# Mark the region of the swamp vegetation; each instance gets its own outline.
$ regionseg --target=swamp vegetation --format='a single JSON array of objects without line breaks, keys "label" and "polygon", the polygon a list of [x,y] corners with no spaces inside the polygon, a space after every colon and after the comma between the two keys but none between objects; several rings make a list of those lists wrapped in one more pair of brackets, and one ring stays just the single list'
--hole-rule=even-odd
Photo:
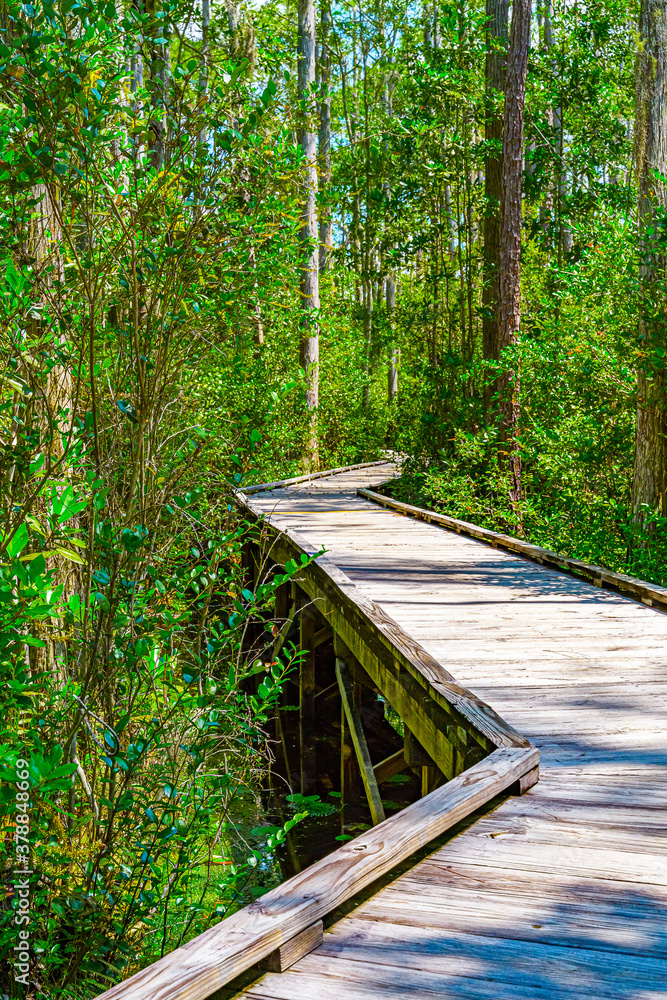
[{"label": "swamp vegetation", "polygon": [[[277,591],[289,587],[300,566],[251,574],[244,554],[257,529],[241,517],[233,496],[239,486],[400,453],[403,475],[388,488],[399,497],[652,582],[667,584],[666,319],[667,0],[513,0],[318,0],[237,4],[234,0],[0,0],[0,549],[1,819],[0,992],[11,998],[86,1000],[196,935],[297,868],[299,844],[348,838],[368,820],[361,807],[344,817],[322,748],[315,783],[280,760],[286,744],[300,745],[290,710],[290,686],[304,652],[288,640],[275,655]],[[29,859],[31,964],[26,983],[16,982],[10,961],[16,938],[14,876],[19,832]],[[365,719],[387,754],[401,722],[372,698]],[[388,810],[419,794],[408,777],[396,782]],[[26,788],[31,803],[29,829],[15,825],[15,802]],[[332,720],[319,743],[341,739]]]}]

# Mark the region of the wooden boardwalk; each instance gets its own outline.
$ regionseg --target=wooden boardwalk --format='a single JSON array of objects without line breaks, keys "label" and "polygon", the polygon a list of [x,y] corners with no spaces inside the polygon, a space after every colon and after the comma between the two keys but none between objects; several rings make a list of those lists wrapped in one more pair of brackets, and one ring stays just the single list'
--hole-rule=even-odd
[{"label": "wooden boardwalk", "polygon": [[436,526],[415,521],[356,496],[358,487],[373,487],[389,477],[392,467],[379,465],[252,496],[275,524],[293,529],[315,546],[326,546],[328,558],[456,678],[541,749],[541,781],[522,797],[509,798],[326,931],[323,944],[282,974],[268,973],[243,991],[243,1000],[378,1000],[382,998],[470,998],[476,1000],[574,1000],[578,997],[654,1000],[667,997],[667,621],[663,613],[580,580]]}]

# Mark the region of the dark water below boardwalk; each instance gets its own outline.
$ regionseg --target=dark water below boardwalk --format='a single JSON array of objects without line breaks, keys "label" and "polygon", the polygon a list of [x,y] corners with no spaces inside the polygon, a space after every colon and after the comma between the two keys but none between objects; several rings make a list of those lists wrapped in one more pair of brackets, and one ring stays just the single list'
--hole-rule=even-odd
[{"label": "dark water below boardwalk", "polygon": [[[273,745],[274,760],[268,785],[256,795],[240,800],[235,820],[250,848],[261,850],[268,837],[298,812],[308,811],[310,815],[290,831],[282,844],[264,855],[238,903],[243,905],[311,865],[370,827],[371,819],[348,729],[341,740],[340,702],[337,698],[333,705],[323,707],[309,733],[302,734],[297,710],[282,710]],[[385,703],[371,692],[365,692],[360,711],[371,758],[375,764],[403,748],[403,738],[396,720],[391,724]],[[389,816],[418,799],[421,793],[421,775],[408,768],[379,785],[385,812]],[[344,770],[345,789],[340,788]]]}]

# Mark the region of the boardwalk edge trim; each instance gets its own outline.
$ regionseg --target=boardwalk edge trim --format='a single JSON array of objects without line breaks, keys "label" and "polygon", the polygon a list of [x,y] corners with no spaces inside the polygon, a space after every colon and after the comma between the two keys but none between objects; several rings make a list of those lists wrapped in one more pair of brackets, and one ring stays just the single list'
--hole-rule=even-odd
[{"label": "boardwalk edge trim", "polygon": [[[497,548],[501,548],[531,560],[577,577],[583,577],[594,586],[612,589],[637,600],[660,611],[667,611],[667,588],[559,554],[522,540],[439,513],[411,505],[366,488],[358,488],[357,496],[411,517],[431,523],[468,536]],[[388,480],[382,486],[392,482]]]},{"label": "boardwalk edge trim", "polygon": [[[481,743],[491,750],[490,754],[432,792],[372,828],[146,968],[99,995],[95,1000],[206,1000],[226,984],[260,962],[277,949],[500,794],[517,785],[539,767],[539,750],[508,725],[493,709],[457,683],[449,673],[361,591],[332,561],[321,555],[308,567],[327,583],[328,597],[339,596],[348,610],[352,606],[379,637],[387,651],[405,664],[431,691],[434,700],[445,701],[479,733]],[[315,550],[295,532],[275,525],[247,499],[248,492],[258,493],[340,473],[389,464],[388,459],[234,491],[236,502],[274,537],[270,547],[283,544],[291,554],[314,554]]]},{"label": "boardwalk edge trim", "polygon": [[152,965],[100,995],[96,1000],[205,1000],[220,988],[357,893],[511,786],[539,764],[538,748],[509,748],[503,747],[450,781],[335,851]]},{"label": "boardwalk edge trim", "polygon": [[247,495],[279,489],[285,487],[342,473],[390,464],[391,459],[382,459],[371,462],[352,465],[329,470],[324,470],[300,476],[272,482],[244,487],[239,487],[235,492]]}]

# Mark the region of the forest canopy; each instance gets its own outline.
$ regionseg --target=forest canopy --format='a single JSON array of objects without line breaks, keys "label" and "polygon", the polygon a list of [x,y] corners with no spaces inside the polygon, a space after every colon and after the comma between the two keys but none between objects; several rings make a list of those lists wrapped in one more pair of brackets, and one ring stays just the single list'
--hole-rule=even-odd
[{"label": "forest canopy", "polygon": [[[289,645],[269,659],[276,593],[298,567],[251,587],[242,547],[253,531],[234,504],[237,487],[395,455],[403,464],[392,495],[656,583],[667,584],[665,412],[667,184],[667,2],[513,0],[317,0],[250,3],[167,0],[0,0],[0,476],[0,632],[3,858],[6,874],[15,860],[10,813],[18,785],[27,781],[33,805],[30,837],[33,957],[28,987],[1,971],[0,990],[10,997],[87,999],[188,940],[278,879],[274,850],[309,811],[298,798],[268,834],[247,832],[273,753],[271,713],[299,656]],[[11,955],[15,909],[9,891],[1,905],[0,956]]]}]

